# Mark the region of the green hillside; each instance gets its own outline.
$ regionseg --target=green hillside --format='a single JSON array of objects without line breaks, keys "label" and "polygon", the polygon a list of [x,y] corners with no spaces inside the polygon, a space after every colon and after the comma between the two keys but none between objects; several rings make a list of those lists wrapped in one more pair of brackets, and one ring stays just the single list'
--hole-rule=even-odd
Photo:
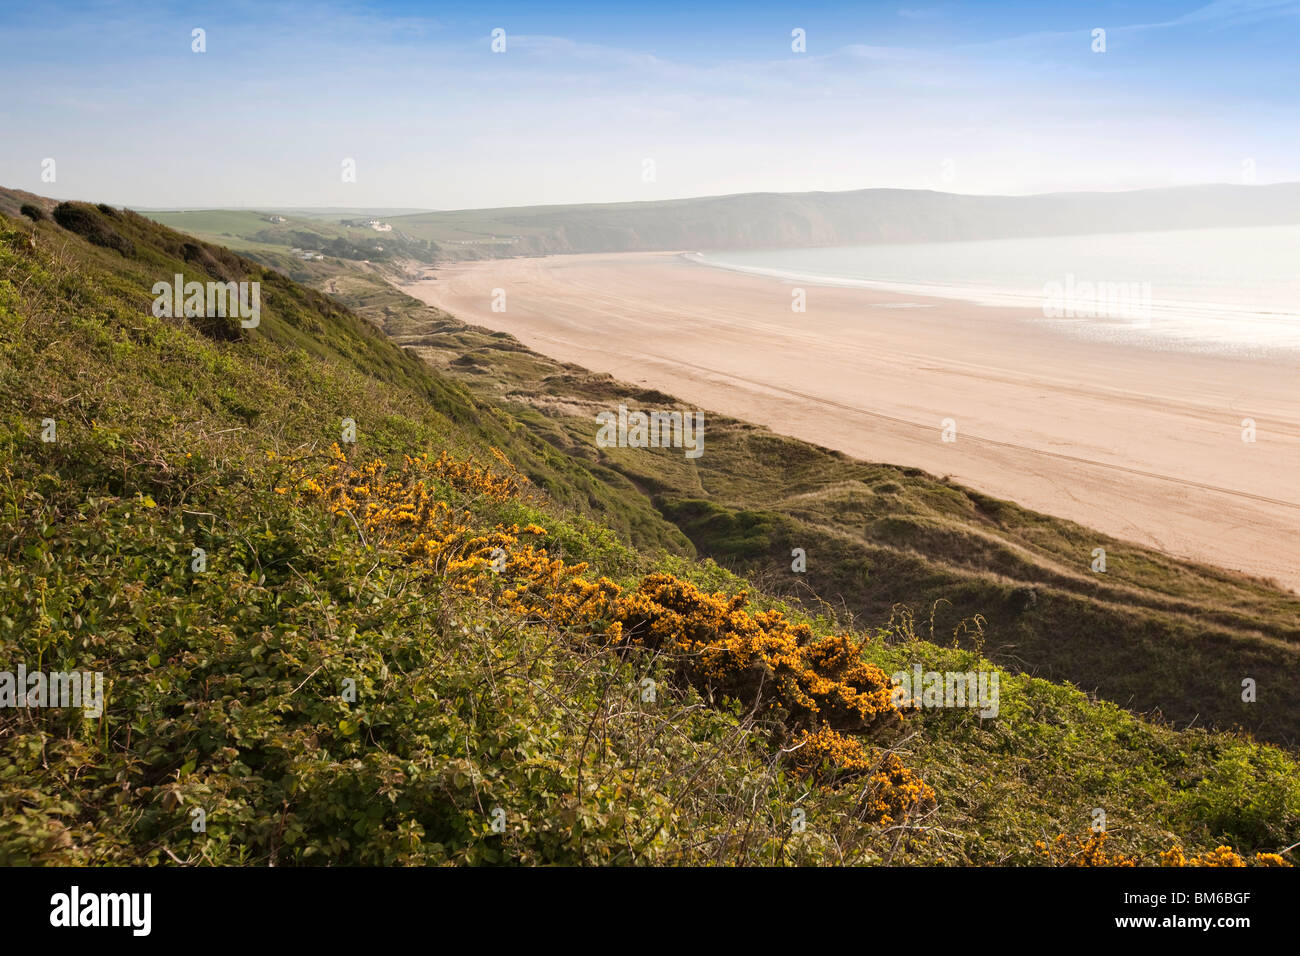
[{"label": "green hillside", "polygon": [[[1287,599],[1267,586],[1135,551],[1106,593],[1060,572],[1018,599],[1014,575],[1042,574],[1071,528],[911,472],[860,463],[735,422],[709,419],[710,454],[689,462],[670,450],[595,450],[583,406],[637,393],[408,303],[360,272],[335,288],[365,314],[230,251],[111,207],[42,205],[33,218],[0,216],[0,591],[0,655],[9,669],[102,672],[106,686],[103,712],[17,705],[0,717],[0,864],[857,863],[1227,862],[1286,849],[1300,826],[1300,779],[1294,753],[1231,731],[1177,730],[1055,682],[992,667],[973,640],[953,648],[946,619],[931,633],[885,603],[903,599],[922,623],[941,590],[957,614],[984,614],[986,653],[1007,598],[1020,607],[1018,640],[1078,617],[1068,632],[1040,638],[1044,647],[1130,625],[1150,654],[1196,646],[1211,669],[1256,662],[1268,720],[1292,730],[1268,675],[1285,672]],[[261,323],[153,315],[151,287],[179,272],[189,281],[260,281]],[[886,675],[911,667],[999,674],[1000,713],[897,706]],[[792,540],[808,548],[811,596],[777,574]],[[1189,690],[1179,673],[1162,687],[1148,668],[1145,694]],[[700,553],[758,572],[749,583]],[[1107,815],[1107,836],[1088,838],[1099,808]],[[863,569],[871,586],[859,595],[847,587]],[[842,536],[851,516],[873,532]]]},{"label": "green hillside", "polygon": [[352,215],[324,216],[282,215],[271,212],[239,210],[202,210],[179,212],[151,212],[149,218],[203,239],[241,252],[257,254],[262,262],[267,255],[279,255],[288,261],[301,258],[293,250],[354,262],[390,262],[409,258],[431,260],[435,247],[424,239],[413,239],[403,233],[379,232],[358,223],[362,217]]}]

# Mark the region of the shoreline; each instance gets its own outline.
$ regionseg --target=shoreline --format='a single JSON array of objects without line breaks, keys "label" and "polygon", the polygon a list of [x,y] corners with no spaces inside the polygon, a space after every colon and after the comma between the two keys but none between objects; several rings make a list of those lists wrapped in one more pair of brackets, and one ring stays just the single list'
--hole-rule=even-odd
[{"label": "shoreline", "polygon": [[[1089,341],[1107,341],[1134,347],[1265,360],[1276,356],[1285,361],[1300,358],[1300,314],[1252,309],[1234,309],[1219,303],[1154,300],[1147,305],[1150,314],[1143,319],[1074,316],[1050,317],[1044,310],[1045,293],[994,289],[830,275],[709,260],[704,252],[676,252],[683,262],[794,285],[845,288],[927,300],[922,308],[931,308],[936,301],[1021,312],[1027,320],[1054,324],[1056,329]],[[1271,329],[1282,340],[1249,342],[1187,329],[1184,320],[1189,317],[1226,328],[1230,323],[1251,323]]]},{"label": "shoreline", "polygon": [[[439,278],[402,284],[403,291],[471,323],[510,333],[535,351],[673,395],[678,399],[866,460],[924,469],[997,497],[1183,558],[1275,580],[1294,591],[1300,587],[1300,389],[1295,388],[1300,361],[1146,349],[1074,337],[1032,311],[880,290],[819,285],[807,290],[807,312],[792,313],[789,281],[722,268],[700,269],[680,252],[575,255],[453,263],[436,270]],[[941,441],[944,419],[957,425],[956,442]],[[1255,421],[1256,441],[1242,442],[1245,418]],[[505,290],[506,311],[491,310],[495,289]]]}]

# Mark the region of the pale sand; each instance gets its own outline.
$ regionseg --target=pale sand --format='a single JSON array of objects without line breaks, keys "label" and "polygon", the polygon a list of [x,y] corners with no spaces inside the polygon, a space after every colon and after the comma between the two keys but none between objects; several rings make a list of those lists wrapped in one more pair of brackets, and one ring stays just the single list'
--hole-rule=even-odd
[{"label": "pale sand", "polygon": [[[791,312],[791,282],[708,268],[666,253],[510,259],[442,266],[438,279],[404,285],[404,290],[469,322],[510,333],[538,352],[669,393],[687,403],[748,421],[870,461],[916,466],[995,496],[1182,557],[1275,579],[1300,590],[1300,370],[1295,359],[1252,360],[1151,350],[1078,340],[1032,312],[894,293],[807,284],[807,313]],[[1258,441],[1243,443],[1240,424],[1247,416],[1257,421]],[[957,442],[941,442],[941,421],[956,419]],[[507,311],[492,312],[493,289],[505,289]],[[1091,545],[1081,544],[1080,563],[1089,563]]]}]

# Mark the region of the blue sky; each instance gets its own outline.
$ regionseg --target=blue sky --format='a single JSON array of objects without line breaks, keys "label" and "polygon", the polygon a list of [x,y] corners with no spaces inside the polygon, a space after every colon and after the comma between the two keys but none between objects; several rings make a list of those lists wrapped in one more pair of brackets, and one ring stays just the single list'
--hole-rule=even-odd
[{"label": "blue sky", "polygon": [[[1300,1],[1040,2],[497,4],[234,2],[216,4],[18,3],[0,0],[0,183],[60,197],[89,198],[138,206],[404,206],[433,208],[654,199],[760,190],[830,190],[888,186],[986,194],[1155,187],[1190,183],[1300,181]],[[791,51],[791,30],[805,30],[807,52]],[[194,28],[206,30],[206,53],[190,50]],[[494,28],[506,30],[505,53],[490,49]],[[40,180],[44,159],[55,160],[55,182]],[[1093,29],[1105,29],[1106,52],[1094,52]],[[342,181],[344,159],[355,160],[356,182]]]}]

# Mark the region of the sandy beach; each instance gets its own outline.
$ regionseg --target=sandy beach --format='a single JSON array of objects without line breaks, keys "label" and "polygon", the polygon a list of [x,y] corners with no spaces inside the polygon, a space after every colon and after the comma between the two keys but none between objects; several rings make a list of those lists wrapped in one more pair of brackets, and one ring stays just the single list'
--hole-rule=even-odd
[{"label": "sandy beach", "polygon": [[[806,313],[791,311],[791,282],[704,267],[671,253],[529,257],[439,267],[438,278],[405,285],[403,290],[468,322],[508,332],[541,353],[673,394],[683,402],[760,424],[867,460],[919,467],[990,494],[1182,557],[1274,579],[1290,589],[1300,589],[1300,364],[1283,358],[1259,360],[1152,350],[1077,339],[1033,312],[897,293],[806,284]],[[1242,419],[1256,421],[1257,441],[1242,442]],[[956,421],[956,442],[941,440],[944,418]],[[492,311],[494,288],[506,291],[506,311]],[[1081,546],[1080,561],[1086,565],[1091,545]]]}]

